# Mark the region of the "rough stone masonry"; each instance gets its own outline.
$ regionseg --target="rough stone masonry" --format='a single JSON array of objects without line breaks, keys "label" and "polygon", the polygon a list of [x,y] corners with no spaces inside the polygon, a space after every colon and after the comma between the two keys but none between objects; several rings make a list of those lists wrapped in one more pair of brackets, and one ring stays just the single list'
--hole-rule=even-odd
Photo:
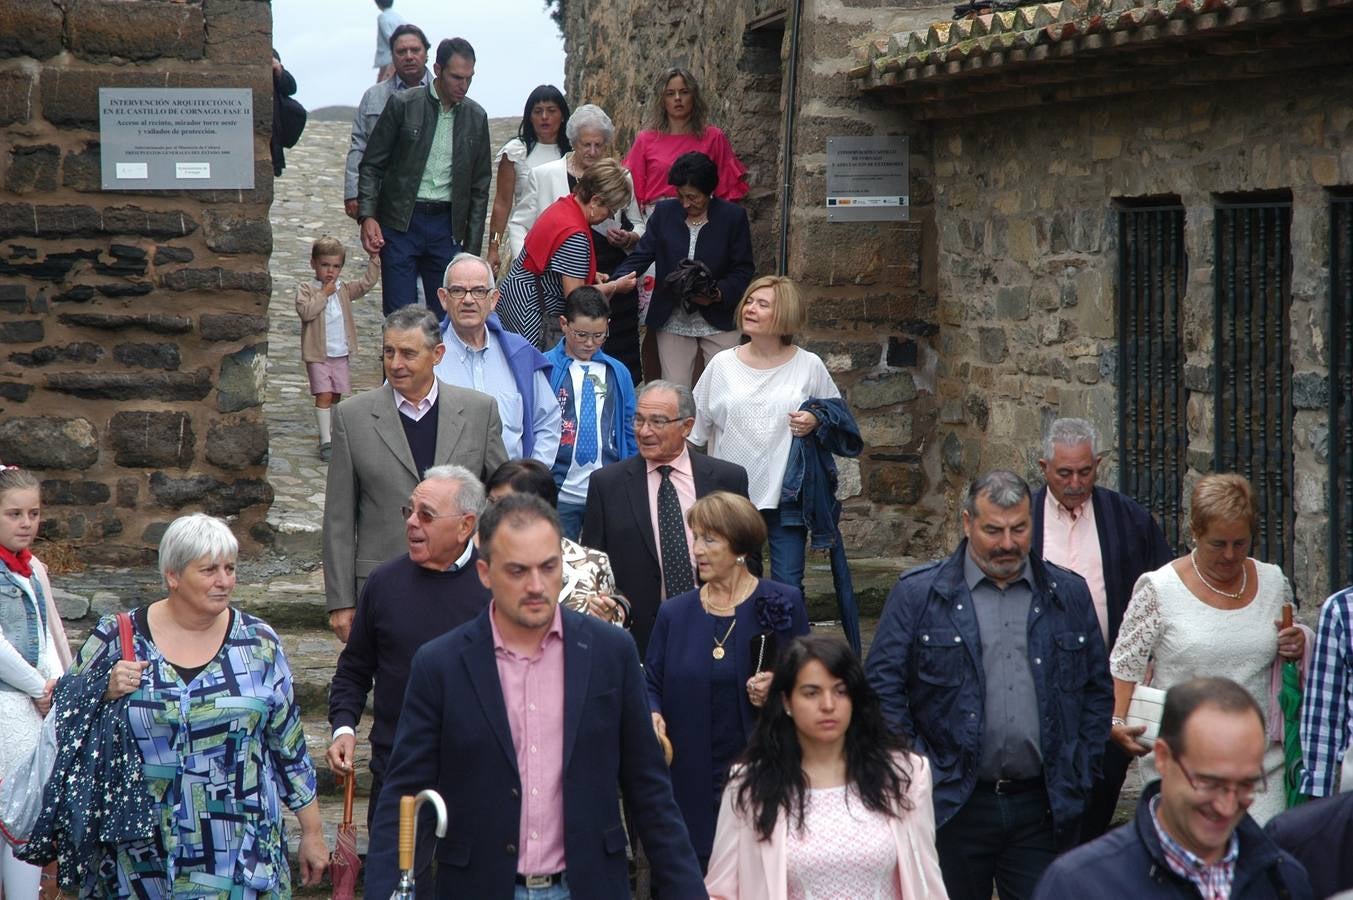
[{"label": "rough stone masonry", "polygon": [[[271,10],[267,0],[5,0],[0,9],[0,462],[34,468],[42,479],[44,537],[72,542],[87,561],[123,564],[149,561],[164,526],[182,511],[201,510],[230,518],[242,541],[266,539],[264,518],[273,493],[266,479],[267,432],[262,413],[270,275],[272,175],[268,146],[271,129]],[[105,192],[100,187],[98,93],[100,87],[210,87],[247,87],[253,90],[255,179],[254,190]]]}]

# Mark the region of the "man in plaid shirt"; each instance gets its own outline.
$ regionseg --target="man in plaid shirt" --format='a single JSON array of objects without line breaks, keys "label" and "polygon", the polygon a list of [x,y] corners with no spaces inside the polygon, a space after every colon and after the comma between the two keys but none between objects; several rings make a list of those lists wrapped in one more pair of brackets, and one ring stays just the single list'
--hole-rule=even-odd
[{"label": "man in plaid shirt", "polygon": [[[1304,769],[1300,791],[1316,798],[1335,794],[1340,763],[1349,747],[1353,705],[1353,586],[1329,597],[1322,609],[1303,701],[1301,728]],[[1346,778],[1342,786],[1344,791],[1353,790],[1353,784]]]}]

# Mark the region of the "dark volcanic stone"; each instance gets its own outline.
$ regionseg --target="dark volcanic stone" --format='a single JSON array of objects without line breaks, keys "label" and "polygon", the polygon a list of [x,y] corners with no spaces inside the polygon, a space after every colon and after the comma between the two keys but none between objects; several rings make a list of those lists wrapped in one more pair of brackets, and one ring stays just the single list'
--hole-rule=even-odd
[{"label": "dark volcanic stone", "polygon": [[43,416],[11,418],[0,422],[0,459],[7,464],[39,469],[64,469],[83,470],[93,465],[98,460],[98,438],[92,422],[83,418],[64,418]]},{"label": "dark volcanic stone", "polygon": [[109,434],[115,453],[115,461],[118,465],[132,468],[189,467],[194,459],[195,435],[190,417],[182,412],[128,411],[115,414],[110,422]]}]

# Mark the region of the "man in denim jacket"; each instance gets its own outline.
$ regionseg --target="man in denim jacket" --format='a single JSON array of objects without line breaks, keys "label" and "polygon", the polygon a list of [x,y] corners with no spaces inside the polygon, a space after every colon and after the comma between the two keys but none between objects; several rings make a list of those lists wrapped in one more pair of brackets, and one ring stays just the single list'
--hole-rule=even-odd
[{"label": "man in denim jacket", "polygon": [[953,900],[991,900],[993,881],[1004,899],[1031,897],[1035,883],[1059,851],[1075,844],[1081,817],[1098,770],[1112,715],[1112,689],[1103,642],[1088,587],[1081,577],[1032,555],[1031,492],[1023,479],[1008,471],[993,471],[973,481],[961,512],[965,539],[950,558],[904,573],[890,594],[866,666],[890,724],[928,756],[933,772],[937,843],[946,889]]}]

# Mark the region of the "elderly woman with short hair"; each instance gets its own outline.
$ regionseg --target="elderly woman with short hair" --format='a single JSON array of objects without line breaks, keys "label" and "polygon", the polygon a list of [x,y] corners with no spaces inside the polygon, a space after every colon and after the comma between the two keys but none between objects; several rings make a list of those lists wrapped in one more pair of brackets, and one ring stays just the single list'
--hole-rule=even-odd
[{"label": "elderly woman with short hair", "polygon": [[[554,201],[571,193],[579,179],[597,162],[605,157],[611,145],[615,130],[611,118],[595,104],[584,104],[571,114],[565,129],[572,150],[560,159],[540,165],[529,173],[523,197],[515,208],[508,232],[523,236],[513,238],[516,247],[539,217]],[[611,218],[593,227],[590,233],[597,271],[611,273],[639,241],[645,231],[644,218],[633,192],[633,180],[627,170],[626,177],[631,189],[631,200],[623,210],[617,210]],[[636,384],[640,383],[638,296],[636,292],[625,292],[610,297],[611,314],[609,332],[603,347],[604,351],[624,363]]]},{"label": "elderly woman with short hair", "polygon": [[[144,783],[161,816],[155,839],[102,847],[102,857],[89,866],[80,895],[167,898],[172,896],[289,897],[292,890],[282,807],[295,811],[302,828],[299,856],[303,884],[317,884],[328,861],[317,800],[315,771],[308,754],[290,669],[277,634],[263,621],[229,605],[236,582],[237,540],[222,521],[199,513],[177,518],[166,530],[159,547],[159,563],[167,594],[131,612],[136,661],[119,661],[112,667],[107,696],[111,701],[132,693],[128,711],[130,729],[144,759]],[[109,654],[120,655],[117,617],[105,616],[79,652],[73,671],[78,673]]]},{"label": "elderly woman with short hair", "polygon": [[762,517],[745,497],[719,490],[696,500],[687,513],[701,587],[661,603],[646,653],[645,670],[655,728],[671,740],[673,747],[671,775],[674,793],[703,869],[710,859],[718,808],[731,763],[741,753],[755,726],[758,708],[765,703],[778,649],[809,630],[802,594],[792,587],[758,578],[747,570],[746,557],[759,549],[767,535]]},{"label": "elderly woman with short hair", "polygon": [[1150,687],[1164,690],[1202,675],[1223,672],[1246,688],[1263,709],[1270,710],[1270,738],[1276,741],[1265,755],[1266,787],[1255,799],[1249,813],[1262,823],[1284,809],[1283,757],[1280,714],[1271,702],[1272,673],[1276,661],[1303,657],[1305,633],[1297,626],[1279,630],[1283,604],[1293,602],[1292,587],[1280,568],[1248,557],[1259,515],[1250,483],[1239,474],[1211,474],[1201,479],[1192,492],[1190,527],[1195,547],[1190,553],[1142,576],[1137,582],[1109,661],[1115,690],[1112,738],[1130,755],[1140,757],[1148,778],[1157,778],[1148,749],[1136,742],[1144,726],[1129,727],[1124,720],[1135,688],[1151,673]]},{"label": "elderly woman with short hair", "polygon": [[570,194],[553,201],[532,226],[515,261],[502,282],[498,311],[504,326],[542,348],[557,339],[557,320],[563,312],[564,298],[579,286],[594,285],[606,298],[635,289],[635,276],[610,280],[598,272],[591,236],[593,227],[603,223],[632,202],[632,189],[628,175],[617,161],[603,158],[592,165],[575,183]]}]

